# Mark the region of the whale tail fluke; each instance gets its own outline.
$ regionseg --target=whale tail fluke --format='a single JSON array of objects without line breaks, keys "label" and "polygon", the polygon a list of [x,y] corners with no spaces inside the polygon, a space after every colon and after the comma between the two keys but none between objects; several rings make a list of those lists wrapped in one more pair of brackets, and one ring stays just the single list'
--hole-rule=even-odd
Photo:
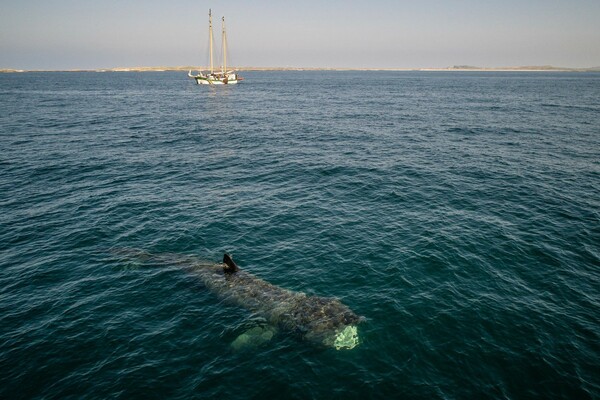
[{"label": "whale tail fluke", "polygon": [[234,273],[238,271],[239,269],[238,267],[232,259],[227,253],[225,253],[223,258],[224,270],[227,273]]}]

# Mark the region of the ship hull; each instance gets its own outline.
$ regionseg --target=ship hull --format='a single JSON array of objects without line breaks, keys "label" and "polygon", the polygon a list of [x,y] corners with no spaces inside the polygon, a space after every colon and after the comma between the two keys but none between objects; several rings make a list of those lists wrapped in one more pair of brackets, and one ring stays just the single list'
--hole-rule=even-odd
[{"label": "ship hull", "polygon": [[193,78],[195,79],[197,84],[206,85],[227,85],[236,84],[240,81],[236,80],[227,80],[227,81],[215,79],[197,78]]}]

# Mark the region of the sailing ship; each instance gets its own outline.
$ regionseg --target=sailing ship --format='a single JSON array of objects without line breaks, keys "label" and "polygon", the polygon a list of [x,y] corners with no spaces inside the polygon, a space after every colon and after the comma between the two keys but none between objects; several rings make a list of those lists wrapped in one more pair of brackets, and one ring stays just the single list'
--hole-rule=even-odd
[{"label": "sailing ship", "polygon": [[227,39],[225,27],[225,20],[222,16],[222,58],[221,71],[219,72],[215,71],[213,60],[213,38],[212,15],[210,8],[209,11],[209,47],[210,71],[199,71],[197,75],[193,75],[191,69],[188,73],[188,76],[196,81],[197,84],[217,85],[230,84],[235,84],[244,79],[233,70],[227,70]]}]

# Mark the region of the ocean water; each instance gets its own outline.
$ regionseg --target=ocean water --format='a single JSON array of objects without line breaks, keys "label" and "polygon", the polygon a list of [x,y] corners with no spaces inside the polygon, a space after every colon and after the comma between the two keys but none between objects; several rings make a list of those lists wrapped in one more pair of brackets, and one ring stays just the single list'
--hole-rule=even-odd
[{"label": "ocean water", "polygon": [[[351,399],[600,398],[600,73],[246,72],[243,84],[225,87],[198,87],[181,72],[143,73],[52,73],[0,74],[0,399],[153,399],[232,398]],[[157,254],[185,254],[216,262],[228,251],[242,268],[283,288],[340,299],[367,320],[359,326],[360,346],[346,352],[320,348],[282,332],[261,346],[234,352],[230,344],[255,322],[246,310],[221,301],[194,276],[171,263],[152,263],[116,256],[121,249],[138,249]]]}]

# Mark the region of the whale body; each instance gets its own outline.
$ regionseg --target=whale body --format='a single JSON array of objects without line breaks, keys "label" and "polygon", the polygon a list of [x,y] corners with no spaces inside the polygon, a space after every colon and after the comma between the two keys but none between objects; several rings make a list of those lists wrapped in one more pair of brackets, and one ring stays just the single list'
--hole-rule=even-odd
[{"label": "whale body", "polygon": [[352,349],[359,344],[357,325],[365,319],[357,315],[347,306],[335,298],[308,295],[304,293],[290,290],[274,285],[238,267],[228,254],[224,254],[223,263],[205,263],[199,262],[188,256],[173,257],[172,255],[154,256],[145,253],[145,259],[173,263],[183,266],[200,279],[207,288],[226,301],[244,308],[266,321],[272,326],[295,335],[300,338],[318,345],[339,349]]}]

